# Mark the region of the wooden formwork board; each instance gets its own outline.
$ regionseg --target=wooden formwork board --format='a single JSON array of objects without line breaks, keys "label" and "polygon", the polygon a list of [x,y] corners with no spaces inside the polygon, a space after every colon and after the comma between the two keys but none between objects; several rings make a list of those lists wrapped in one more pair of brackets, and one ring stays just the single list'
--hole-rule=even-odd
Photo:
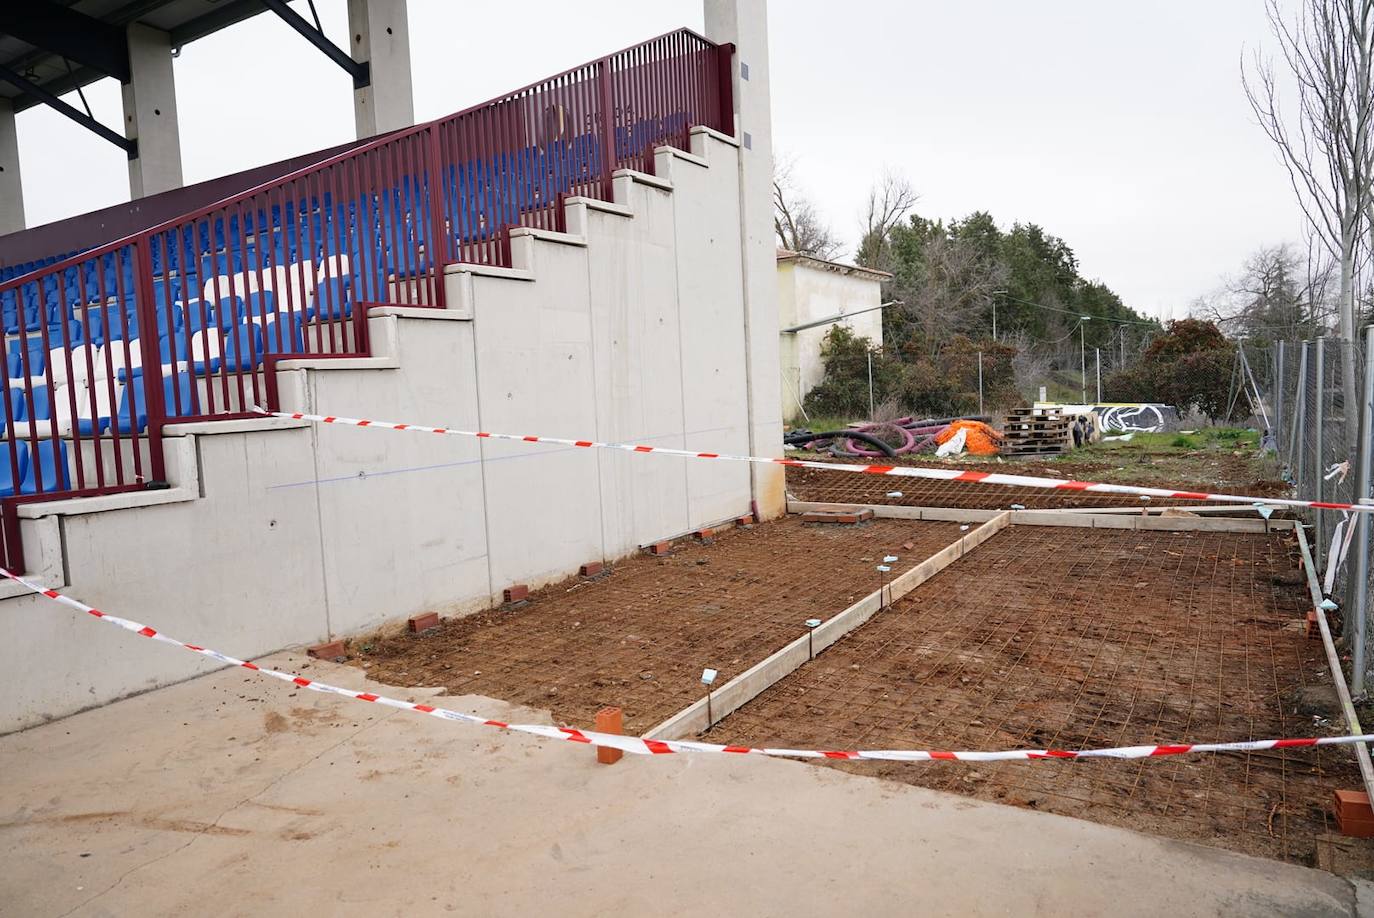
[{"label": "wooden formwork board", "polygon": [[809,634],[798,638],[713,692],[710,699],[700,699],[647,732],[645,738],[665,740],[694,736],[742,706],[797,669],[818,653],[863,624],[885,607],[921,585],[1008,526],[1012,513],[1005,511],[994,515],[980,526],[916,566],[818,626]]},{"label": "wooden formwork board", "polygon": [[788,501],[788,512],[872,510],[874,517],[919,520],[973,522],[982,522],[993,518],[1002,512],[1010,512],[1012,525],[1028,525],[1166,531],[1274,532],[1292,529],[1295,524],[1290,520],[1243,519],[1230,517],[1172,516],[1144,514],[1137,510],[1135,514],[1121,513],[1102,514],[1091,511],[1047,510],[1017,510],[1007,511],[951,508]]}]

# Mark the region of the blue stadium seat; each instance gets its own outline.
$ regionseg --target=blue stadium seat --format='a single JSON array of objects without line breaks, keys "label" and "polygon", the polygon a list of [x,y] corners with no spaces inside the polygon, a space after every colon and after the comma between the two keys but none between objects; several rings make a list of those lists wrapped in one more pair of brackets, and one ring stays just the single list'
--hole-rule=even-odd
[{"label": "blue stadium seat", "polygon": [[29,454],[27,443],[18,439],[14,444],[14,455],[12,460],[9,444],[0,443],[0,497],[14,496],[27,473]]},{"label": "blue stadium seat", "polygon": [[198,415],[200,411],[195,384],[191,375],[185,371],[163,378],[165,412],[168,417],[189,417]]},{"label": "blue stadium seat", "polygon": [[77,429],[81,435],[90,436],[107,431],[111,422],[111,406],[117,402],[122,406],[129,388],[120,380],[111,380],[107,378],[93,380],[79,390],[77,400]]},{"label": "blue stadium seat", "polygon": [[256,368],[261,362],[263,341],[261,329],[252,323],[236,326],[225,334],[224,339],[223,356],[211,361],[211,372],[218,372],[221,368],[232,371],[241,371]]},{"label": "blue stadium seat", "polygon": [[307,319],[312,318],[334,319],[351,317],[351,303],[348,298],[348,291],[350,282],[349,278],[329,278],[320,282],[316,287],[311,305],[306,314]]},{"label": "blue stadium seat", "polygon": [[206,327],[214,327],[214,309],[211,303],[197,299],[185,301],[181,306],[182,318],[179,328],[195,333]]},{"label": "blue stadium seat", "polygon": [[41,440],[29,450],[28,460],[21,479],[20,492],[24,494],[32,494],[41,491],[46,493],[70,489],[70,481],[68,467],[66,442],[60,439]]},{"label": "blue stadium seat", "polygon": [[32,405],[28,404],[30,398],[26,395],[24,399],[24,414],[22,420],[48,421],[52,416],[51,393],[48,385],[34,385],[31,391]]},{"label": "blue stadium seat", "polygon": [[42,375],[46,367],[47,350],[44,346],[41,336],[32,336],[25,341],[15,340],[10,342],[9,352],[16,362],[16,371],[10,375],[16,379],[24,375],[23,353],[27,344],[28,356],[27,368],[30,375],[35,378]]},{"label": "blue stadium seat", "polygon": [[272,290],[264,290],[259,292],[250,293],[247,298],[247,302],[242,313],[239,318],[258,319],[273,315],[276,310],[276,299]]},{"label": "blue stadium seat", "polygon": [[[24,390],[16,387],[6,389],[10,416],[16,425],[25,418],[26,402]],[[0,405],[0,432],[6,432],[6,419],[3,407]],[[0,443],[0,449],[5,448]]]},{"label": "blue stadium seat", "polygon": [[261,323],[264,353],[270,354],[291,353],[298,353],[302,351],[301,330],[301,321],[299,313],[283,313],[276,320]]},{"label": "blue stadium seat", "polygon": [[[134,378],[134,383],[124,388],[121,398],[118,411],[110,423],[111,429],[123,434],[146,431],[147,415],[146,398],[144,392],[145,378],[140,370]],[[199,406],[193,379],[189,373],[181,372],[174,375],[162,377],[164,404],[167,417],[189,417],[199,414]]]},{"label": "blue stadium seat", "polygon": [[227,331],[238,323],[244,314],[244,306],[242,298],[235,296],[225,296],[221,297],[211,308],[208,320],[211,326]]}]

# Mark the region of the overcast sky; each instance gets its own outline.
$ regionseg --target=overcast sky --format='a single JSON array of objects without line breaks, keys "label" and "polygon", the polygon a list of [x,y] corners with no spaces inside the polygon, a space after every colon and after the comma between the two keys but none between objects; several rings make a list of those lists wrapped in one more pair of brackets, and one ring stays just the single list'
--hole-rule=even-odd
[{"label": "overcast sky", "polygon": [[[919,213],[945,218],[988,209],[1005,228],[1017,220],[1037,222],[1075,249],[1084,275],[1106,282],[1137,310],[1164,317],[1182,315],[1192,298],[1213,288],[1258,246],[1301,238],[1302,227],[1283,169],[1249,113],[1238,76],[1241,49],[1268,39],[1261,0],[1159,0],[1151,4],[1103,3],[1099,0],[986,0],[980,3],[772,0],[770,14],[775,145],[796,161],[795,176],[853,252],[863,195],[884,166],[903,172],[920,192]],[[194,182],[347,141],[353,132],[350,85],[347,76],[270,13],[187,46],[175,63],[185,179]],[[517,6],[449,0],[409,0],[417,118],[434,118],[678,26],[702,29],[701,1],[526,0]],[[122,152],[44,107],[18,115],[21,166],[30,226],[128,200],[127,170]],[[119,84],[107,79],[85,90],[96,116],[112,127],[121,122]],[[328,34],[343,46],[347,40],[346,0],[315,0]]]}]

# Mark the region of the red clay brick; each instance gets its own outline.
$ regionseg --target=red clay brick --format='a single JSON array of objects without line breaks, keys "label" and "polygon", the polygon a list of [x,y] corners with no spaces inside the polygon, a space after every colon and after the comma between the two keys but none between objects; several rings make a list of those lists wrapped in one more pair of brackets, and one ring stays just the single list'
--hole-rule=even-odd
[{"label": "red clay brick", "polygon": [[1335,812],[1338,827],[1344,836],[1366,838],[1374,837],[1374,811],[1371,807],[1367,793],[1353,790],[1336,790],[1334,794]]},{"label": "red clay brick", "polygon": [[[622,709],[618,707],[607,707],[598,711],[595,717],[595,728],[597,732],[607,733],[619,735],[623,733],[623,718]],[[622,750],[605,747],[597,747],[597,761],[602,764],[613,764],[621,759],[623,755]]]},{"label": "red clay brick", "polygon": [[651,554],[657,556],[661,556],[669,554],[671,550],[671,543],[667,541],[661,541],[647,547],[647,551]]},{"label": "red clay brick", "polygon": [[1337,815],[1355,819],[1374,819],[1374,810],[1371,810],[1370,800],[1366,792],[1351,790],[1335,790],[1334,794],[1335,806]]},{"label": "red clay brick", "polygon": [[328,642],[311,646],[307,650],[307,655],[310,657],[338,662],[342,662],[347,655],[343,640],[334,640]]},{"label": "red clay brick", "polygon": [[420,633],[438,627],[440,623],[438,612],[429,611],[421,614],[409,617],[408,622],[408,630],[412,633]]},{"label": "red clay brick", "polygon": [[703,528],[693,532],[693,538],[701,542],[708,542],[712,540],[715,531],[710,528]]},{"label": "red clay brick", "polygon": [[737,526],[746,527],[754,525],[756,521],[754,516],[751,514],[746,514],[736,518],[735,522]]},{"label": "red clay brick", "polygon": [[1314,639],[1320,637],[1320,629],[1316,610],[1312,609],[1307,612],[1305,623],[1305,634],[1310,639]]},{"label": "red clay brick", "polygon": [[528,586],[524,584],[514,584],[503,591],[504,602],[509,603],[524,601],[528,596],[529,592]]},{"label": "red clay brick", "polygon": [[579,571],[580,576],[587,577],[592,577],[602,573],[605,568],[603,562],[599,561],[591,561],[581,565]]},{"label": "red clay brick", "polygon": [[1336,820],[1338,828],[1342,834],[1348,837],[1363,838],[1374,838],[1374,819],[1363,820],[1343,819],[1339,815]]}]

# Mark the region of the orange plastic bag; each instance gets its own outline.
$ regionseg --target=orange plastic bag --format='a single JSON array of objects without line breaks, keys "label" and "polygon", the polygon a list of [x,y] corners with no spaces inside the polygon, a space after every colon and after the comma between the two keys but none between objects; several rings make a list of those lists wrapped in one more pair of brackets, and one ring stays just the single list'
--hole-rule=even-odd
[{"label": "orange plastic bag", "polygon": [[969,454],[986,456],[997,455],[1000,449],[1001,434],[983,422],[968,420],[959,420],[952,423],[936,437],[937,444],[943,444],[956,435],[959,430],[966,430],[966,450]]}]

